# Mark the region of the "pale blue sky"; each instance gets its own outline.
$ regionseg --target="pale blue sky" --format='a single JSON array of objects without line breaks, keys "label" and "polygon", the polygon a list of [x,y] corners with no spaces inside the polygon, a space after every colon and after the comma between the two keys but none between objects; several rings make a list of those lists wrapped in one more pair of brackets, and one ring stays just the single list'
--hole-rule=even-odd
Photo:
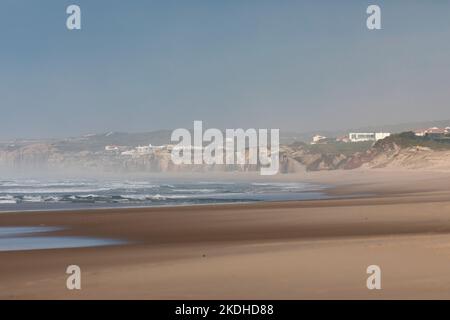
[{"label": "pale blue sky", "polygon": [[[203,120],[208,127],[230,128],[245,127],[308,131],[316,129],[333,129],[425,120],[450,119],[450,34],[450,1],[349,1],[229,0],[225,1],[71,0],[1,0],[0,5],[0,138],[25,137],[60,137],[107,131],[149,131],[166,128],[191,127],[193,120]],[[70,4],[79,4],[82,10],[82,31],[68,31],[65,24],[66,16],[65,9]],[[379,4],[382,9],[382,31],[368,31],[365,25],[368,4]]]}]

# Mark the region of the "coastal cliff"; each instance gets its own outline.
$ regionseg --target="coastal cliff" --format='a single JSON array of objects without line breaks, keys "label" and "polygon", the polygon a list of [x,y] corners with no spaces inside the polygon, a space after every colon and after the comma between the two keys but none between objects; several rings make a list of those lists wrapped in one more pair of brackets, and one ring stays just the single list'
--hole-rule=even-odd
[{"label": "coastal cliff", "polygon": [[[342,169],[349,170],[359,168],[383,168],[428,169],[450,169],[450,144],[448,140],[439,141],[417,137],[412,133],[402,133],[381,140],[372,145],[357,145],[348,144],[313,146],[299,142],[280,146],[280,173],[295,173],[309,171],[335,170]],[[57,170],[76,169],[101,172],[178,172],[192,171],[197,172],[222,171],[258,171],[258,165],[175,165],[171,160],[170,150],[162,148],[143,154],[134,154],[130,155],[116,150],[106,151],[104,146],[95,148],[82,146],[79,142],[76,148],[67,143],[41,141],[28,143],[0,145],[0,167],[15,169],[42,169]]]}]

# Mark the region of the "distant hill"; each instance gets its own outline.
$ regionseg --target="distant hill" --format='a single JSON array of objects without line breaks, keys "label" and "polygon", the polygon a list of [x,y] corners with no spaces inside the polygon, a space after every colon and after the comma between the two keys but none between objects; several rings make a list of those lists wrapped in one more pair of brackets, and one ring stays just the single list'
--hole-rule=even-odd
[{"label": "distant hill", "polygon": [[[146,145],[150,144],[155,145],[171,144],[170,137],[173,130],[156,130],[158,131],[142,132],[138,133],[116,132],[93,134],[83,136],[57,140],[56,139],[48,140],[19,140],[4,142],[0,142],[0,149],[14,143],[17,147],[36,143],[48,143],[62,151],[72,152],[85,151],[97,151],[104,150],[105,145],[114,145],[135,147],[141,145]],[[421,128],[438,127],[445,127],[450,126],[450,120],[441,120],[437,121],[431,121],[415,122],[391,125],[384,125],[336,130],[320,130],[305,132],[301,132],[280,130],[280,144],[287,145],[297,142],[302,142],[309,143],[314,135],[319,134],[328,137],[337,137],[346,135],[350,132],[384,132],[399,133]]]}]

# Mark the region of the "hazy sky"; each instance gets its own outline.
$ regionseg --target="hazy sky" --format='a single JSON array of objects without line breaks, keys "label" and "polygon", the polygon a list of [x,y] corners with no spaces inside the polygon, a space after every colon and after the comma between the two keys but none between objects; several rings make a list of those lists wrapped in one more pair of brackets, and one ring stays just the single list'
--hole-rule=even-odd
[{"label": "hazy sky", "polygon": [[[450,1],[362,1],[212,0],[205,1],[93,0],[1,0],[0,5],[0,138],[25,137],[56,137],[112,131],[148,131],[165,128],[192,127],[193,120],[203,120],[208,127],[231,128],[276,128],[299,131],[342,128],[425,120],[450,119]],[[82,9],[82,31],[69,31],[66,27],[66,6],[77,3]],[[366,9],[369,4],[379,4],[382,10],[382,30],[370,31],[366,28]]]}]

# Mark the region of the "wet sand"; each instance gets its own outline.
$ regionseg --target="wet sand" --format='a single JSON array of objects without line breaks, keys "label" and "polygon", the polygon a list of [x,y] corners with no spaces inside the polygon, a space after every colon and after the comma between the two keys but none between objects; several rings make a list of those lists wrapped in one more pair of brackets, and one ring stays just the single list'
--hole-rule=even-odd
[{"label": "wet sand", "polygon": [[[125,240],[126,244],[106,247],[0,252],[0,298],[5,299],[307,299],[450,298],[450,174],[378,171],[361,171],[312,174],[297,179],[336,184],[329,192],[338,196],[359,195],[357,198],[289,202],[158,208],[120,209],[60,212],[0,213],[0,227],[13,226],[38,226],[67,228],[45,235],[105,238]],[[66,267],[75,264],[82,269],[82,290],[66,290]],[[381,291],[366,289],[367,267],[374,264],[380,266],[382,271]]]}]

